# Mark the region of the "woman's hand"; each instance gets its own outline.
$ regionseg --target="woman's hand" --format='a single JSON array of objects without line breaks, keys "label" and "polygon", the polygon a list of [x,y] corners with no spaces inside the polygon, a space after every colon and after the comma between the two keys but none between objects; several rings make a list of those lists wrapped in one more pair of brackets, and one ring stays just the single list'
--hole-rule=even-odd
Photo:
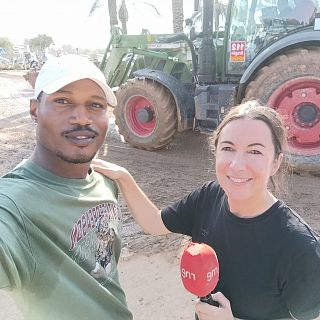
[{"label": "woman's hand", "polygon": [[234,319],[229,300],[220,292],[216,292],[218,293],[212,294],[212,298],[213,300],[218,302],[220,307],[216,307],[200,301],[200,299],[197,303],[195,307],[196,308],[196,312],[200,320],[232,320]]},{"label": "woman's hand", "polygon": [[124,168],[115,164],[105,161],[98,159],[93,159],[91,163],[91,167],[96,171],[99,172],[112,180],[118,181],[125,177],[129,175],[128,171]]},{"label": "woman's hand", "polygon": [[165,226],[161,217],[161,212],[150,200],[136,183],[134,179],[128,171],[124,168],[115,164],[98,159],[94,159],[91,164],[91,167],[96,171],[101,173],[112,180],[116,181],[127,204],[129,209],[136,221],[143,229],[147,233],[158,235],[166,234],[170,232]]}]

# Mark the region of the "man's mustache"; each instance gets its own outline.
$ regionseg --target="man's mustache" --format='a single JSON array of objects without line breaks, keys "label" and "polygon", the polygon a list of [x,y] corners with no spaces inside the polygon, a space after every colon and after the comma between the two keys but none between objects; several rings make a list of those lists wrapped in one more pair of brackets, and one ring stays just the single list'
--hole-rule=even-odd
[{"label": "man's mustache", "polygon": [[62,134],[63,135],[69,134],[75,132],[79,132],[84,131],[88,132],[88,131],[93,133],[97,136],[100,134],[95,130],[88,126],[79,126],[72,128],[73,129],[63,131]]}]

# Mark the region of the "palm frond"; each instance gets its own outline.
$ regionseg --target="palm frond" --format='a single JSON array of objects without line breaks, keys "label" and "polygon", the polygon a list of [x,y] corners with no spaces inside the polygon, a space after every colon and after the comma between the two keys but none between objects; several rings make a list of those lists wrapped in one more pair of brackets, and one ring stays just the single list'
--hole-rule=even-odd
[{"label": "palm frond", "polygon": [[92,15],[96,10],[97,9],[103,5],[100,3],[100,0],[95,0],[91,7],[89,14],[89,16],[93,16]]},{"label": "palm frond", "polygon": [[161,16],[160,12],[158,10],[155,5],[152,4],[148,2],[143,1],[143,3],[145,3],[147,5],[151,6],[159,16]]}]

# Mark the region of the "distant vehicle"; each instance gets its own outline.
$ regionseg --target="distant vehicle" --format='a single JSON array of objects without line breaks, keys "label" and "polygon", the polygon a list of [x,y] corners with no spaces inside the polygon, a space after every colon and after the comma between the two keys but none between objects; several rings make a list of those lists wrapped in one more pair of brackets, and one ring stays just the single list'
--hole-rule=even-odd
[{"label": "distant vehicle", "polygon": [[12,64],[11,64],[9,59],[5,58],[0,56],[0,70],[7,70],[12,69]]},{"label": "distant vehicle", "polygon": [[39,70],[40,68],[39,62],[35,60],[33,60],[30,62],[30,66],[29,68],[33,70]]},{"label": "distant vehicle", "polygon": [[25,60],[22,58],[18,58],[14,60],[14,69],[21,70],[27,69],[26,68]]}]

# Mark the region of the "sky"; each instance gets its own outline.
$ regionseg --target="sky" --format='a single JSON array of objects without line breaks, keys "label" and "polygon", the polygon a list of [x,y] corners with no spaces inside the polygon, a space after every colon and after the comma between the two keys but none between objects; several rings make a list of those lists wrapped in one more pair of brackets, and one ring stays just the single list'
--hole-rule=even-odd
[{"label": "sky", "polygon": [[[69,44],[77,48],[102,49],[106,47],[110,37],[108,12],[107,5],[107,0],[99,1],[104,5],[99,8],[89,17],[89,13],[94,0],[1,0],[0,7],[0,37],[6,37],[16,45],[22,45],[24,40],[36,37],[40,34],[45,34],[51,36],[57,48],[64,44]],[[146,28],[152,33],[172,33],[171,0],[126,0],[129,16],[129,20],[127,26],[129,34],[140,34],[143,27]],[[185,18],[191,17],[193,6],[193,0],[184,0],[184,6]],[[146,2],[153,4],[159,9],[160,17],[152,7],[146,4]]]}]

